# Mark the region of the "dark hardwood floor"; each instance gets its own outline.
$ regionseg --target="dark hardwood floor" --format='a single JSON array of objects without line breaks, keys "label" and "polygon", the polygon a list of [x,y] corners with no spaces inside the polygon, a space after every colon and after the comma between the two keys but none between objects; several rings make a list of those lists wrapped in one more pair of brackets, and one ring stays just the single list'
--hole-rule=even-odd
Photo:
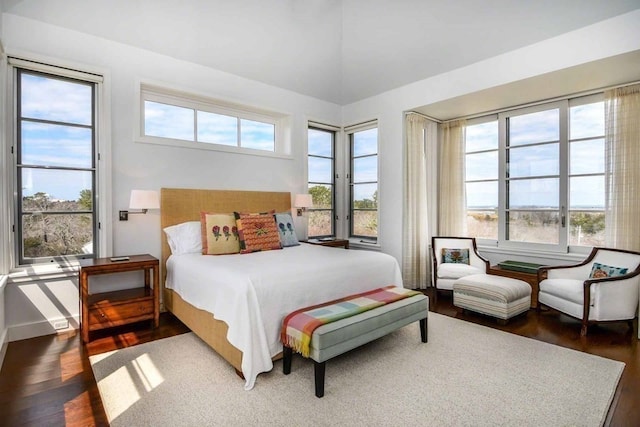
[{"label": "dark hardwood floor", "polygon": [[[91,355],[188,332],[187,328],[171,314],[162,313],[159,329],[150,330],[148,322],[92,333],[92,341],[84,347],[78,333],[72,332],[36,338],[10,343],[0,374],[0,426],[80,426],[107,425],[106,417],[88,358]],[[580,322],[553,311],[538,312],[531,310],[524,316],[513,319],[506,325],[499,325],[494,319],[468,312],[461,313],[452,305],[451,296],[441,292],[436,305],[432,303],[431,311],[550,343],[620,361],[626,364],[607,422],[611,426],[640,426],[640,357],[638,350],[637,328],[631,332],[625,323],[604,325],[591,328],[587,337],[580,337]],[[432,374],[438,375],[437,368]]]}]

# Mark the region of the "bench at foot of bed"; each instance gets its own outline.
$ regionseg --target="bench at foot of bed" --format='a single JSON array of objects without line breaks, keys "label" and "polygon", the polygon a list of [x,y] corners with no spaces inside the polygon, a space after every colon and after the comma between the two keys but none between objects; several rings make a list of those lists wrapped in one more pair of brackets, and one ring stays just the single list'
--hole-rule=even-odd
[{"label": "bench at foot of bed", "polygon": [[[425,344],[428,340],[427,318],[429,305],[428,297],[422,294],[418,294],[336,321],[317,327],[311,336],[309,357],[314,361],[315,389],[315,396],[320,397],[324,396],[325,364],[327,360],[386,335],[413,322],[419,321],[421,339]],[[291,373],[291,362],[293,351],[291,347],[283,345],[283,371],[285,375]]]}]

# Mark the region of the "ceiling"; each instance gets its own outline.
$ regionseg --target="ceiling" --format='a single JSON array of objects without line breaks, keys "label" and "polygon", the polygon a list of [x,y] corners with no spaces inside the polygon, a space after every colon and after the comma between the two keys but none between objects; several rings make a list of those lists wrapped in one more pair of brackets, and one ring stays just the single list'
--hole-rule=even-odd
[{"label": "ceiling", "polygon": [[2,11],[116,41],[224,71],[341,105],[347,104],[534,43],[640,8],[640,0],[546,0],[526,1],[502,0],[303,0],[0,0]]}]

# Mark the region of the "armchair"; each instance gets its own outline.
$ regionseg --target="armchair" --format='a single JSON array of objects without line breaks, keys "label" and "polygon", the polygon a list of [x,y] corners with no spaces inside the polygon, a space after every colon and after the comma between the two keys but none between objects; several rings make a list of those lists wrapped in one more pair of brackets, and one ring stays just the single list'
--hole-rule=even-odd
[{"label": "armchair", "polygon": [[[453,290],[453,284],[457,279],[469,275],[487,273],[489,268],[489,261],[482,257],[478,252],[475,238],[461,237],[432,237],[432,256],[433,266],[432,270],[433,284],[436,290],[435,295],[436,302],[438,290]],[[468,261],[460,259],[453,259],[457,262],[444,262],[447,261],[452,261],[451,257],[445,256],[451,253],[451,249],[466,249],[468,252]],[[443,255],[443,250],[447,250]]]},{"label": "armchair", "polygon": [[[610,248],[595,247],[587,258],[579,264],[566,266],[547,266],[538,269],[539,292],[538,297],[538,310],[542,304],[573,317],[582,320],[581,336],[587,335],[589,325],[596,322],[626,320],[631,327],[638,308],[640,283],[640,253]],[[595,263],[601,264],[600,268],[594,267]]]}]

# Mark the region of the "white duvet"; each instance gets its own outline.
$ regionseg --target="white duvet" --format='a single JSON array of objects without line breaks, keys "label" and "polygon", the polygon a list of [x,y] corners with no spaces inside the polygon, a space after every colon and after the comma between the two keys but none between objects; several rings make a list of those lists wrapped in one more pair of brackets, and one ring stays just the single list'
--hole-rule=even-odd
[{"label": "white duvet", "polygon": [[167,262],[167,275],[166,286],[176,292],[186,301],[198,308],[214,313],[215,318],[228,324],[228,341],[243,352],[242,371],[246,380],[245,389],[253,388],[257,375],[273,368],[271,358],[283,350],[278,334],[284,317],[294,310],[383,286],[394,284],[402,287],[401,273],[396,259],[383,253],[359,250],[349,250],[305,244],[278,250],[253,253],[217,256],[194,254],[171,256]]}]

